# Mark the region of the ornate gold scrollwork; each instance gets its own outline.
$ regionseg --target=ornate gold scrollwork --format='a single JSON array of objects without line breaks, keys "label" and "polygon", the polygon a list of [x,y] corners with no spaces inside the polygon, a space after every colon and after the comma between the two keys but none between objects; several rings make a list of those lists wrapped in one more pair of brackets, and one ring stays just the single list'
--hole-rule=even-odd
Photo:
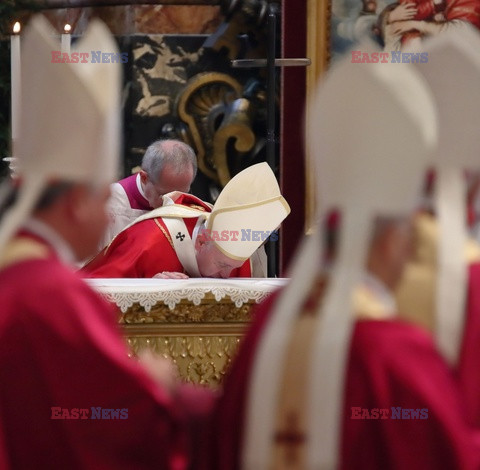
[{"label": "ornate gold scrollwork", "polygon": [[248,302],[238,308],[228,296],[218,302],[212,294],[206,296],[198,306],[189,301],[183,300],[172,310],[161,301],[148,312],[139,304],[135,304],[119,317],[132,356],[136,356],[139,351],[146,348],[171,360],[177,365],[181,378],[188,382],[215,386],[220,383],[238,348],[238,345],[251,318],[251,310],[255,301]]},{"label": "ornate gold scrollwork", "polygon": [[121,316],[120,323],[127,325],[159,324],[206,323],[217,323],[248,322],[250,319],[250,311],[253,305],[247,302],[240,307],[236,307],[230,299],[226,298],[216,302],[213,296],[206,295],[203,301],[200,305],[195,305],[188,301],[184,300],[177,304],[174,311],[162,302],[157,303],[147,314],[146,310],[138,304],[134,304],[128,311]]},{"label": "ornate gold scrollwork", "polygon": [[180,119],[186,123],[189,129],[192,141],[190,144],[196,149],[199,169],[207,176],[223,186],[231,179],[228,163],[228,150],[232,148],[233,142],[235,151],[242,153],[250,151],[255,144],[255,136],[252,130],[252,112],[250,102],[242,97],[243,87],[237,80],[226,74],[215,72],[209,72],[196,75],[187,84],[178,101],[177,110]]},{"label": "ornate gold scrollwork", "polygon": [[227,159],[227,153],[230,142],[234,142],[235,148],[238,152],[243,153],[250,151],[255,145],[255,135],[251,127],[251,104],[246,98],[239,98],[229,105],[222,124],[214,136],[213,147],[213,157],[215,166],[217,170],[218,179],[221,185],[225,186],[231,178],[230,172]]},{"label": "ornate gold scrollwork", "polygon": [[170,359],[176,364],[183,380],[193,383],[212,386],[216,386],[220,384],[238,348],[240,336],[205,337],[191,336],[139,336],[127,336],[127,344],[132,352],[131,356],[136,356],[140,350],[145,348]]},{"label": "ornate gold scrollwork", "polygon": [[179,99],[177,108],[179,117],[188,125],[193,141],[193,145],[197,152],[198,164],[200,170],[207,176],[215,181],[219,181],[213,155],[213,138],[223,118],[227,105],[242,95],[242,86],[237,80],[225,74],[214,72],[208,72],[196,75],[189,81]]}]

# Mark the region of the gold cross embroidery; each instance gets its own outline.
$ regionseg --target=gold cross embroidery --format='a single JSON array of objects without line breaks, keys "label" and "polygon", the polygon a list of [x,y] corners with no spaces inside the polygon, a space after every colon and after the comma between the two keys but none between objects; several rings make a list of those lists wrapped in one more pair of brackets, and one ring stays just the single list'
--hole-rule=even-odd
[{"label": "gold cross embroidery", "polygon": [[306,442],[306,435],[298,429],[298,417],[296,413],[289,412],[287,415],[286,421],[287,425],[285,430],[276,432],[274,439],[276,444],[285,448],[285,463],[288,465],[294,465],[298,463],[299,453],[300,447]]}]

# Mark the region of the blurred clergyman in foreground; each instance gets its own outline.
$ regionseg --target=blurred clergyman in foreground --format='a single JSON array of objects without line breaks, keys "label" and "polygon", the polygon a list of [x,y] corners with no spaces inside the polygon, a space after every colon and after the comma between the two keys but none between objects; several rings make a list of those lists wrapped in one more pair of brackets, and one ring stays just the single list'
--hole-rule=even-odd
[{"label": "blurred clergyman in foreground", "polygon": [[144,215],[116,236],[110,244],[83,268],[87,276],[101,278],[139,278],[158,277],[167,278],[212,277],[220,278],[237,277],[266,277],[266,257],[263,245],[270,235],[275,231],[290,212],[290,207],[281,194],[275,175],[266,162],[248,167],[231,179],[222,191],[213,208],[189,194],[177,194],[175,204],[159,208]]},{"label": "blurred clergyman in foreground", "polygon": [[476,124],[480,119],[480,90],[477,85],[480,75],[480,33],[476,30],[466,25],[461,31],[451,31],[424,43],[429,55],[428,63],[415,65],[417,69],[427,81],[435,99],[439,118],[439,138],[428,182],[425,201],[429,203],[424,211],[416,218],[414,255],[406,270],[396,293],[401,317],[425,327],[433,333],[437,347],[454,371],[462,391],[462,401],[472,426],[480,426],[480,245],[472,236],[471,227],[476,218],[472,210],[478,187],[480,135]]},{"label": "blurred clergyman in foreground", "polygon": [[[0,320],[0,468],[4,468],[163,469],[186,469],[189,463],[189,444],[186,429],[188,417],[197,405],[208,407],[210,395],[186,386],[178,386],[169,364],[151,357],[143,365],[128,357],[128,351],[119,331],[114,310],[81,280],[72,267],[75,262],[93,254],[108,222],[105,208],[109,193],[109,185],[115,176],[118,156],[121,76],[118,64],[51,64],[51,51],[59,48],[53,39],[55,35],[43,17],[34,17],[23,37],[21,86],[22,106],[20,138],[16,150],[20,188],[17,200],[2,219],[0,234],[0,297],[2,301]],[[104,24],[96,20],[79,42],[79,50],[116,51],[116,44]]]},{"label": "blurred clergyman in foreground", "polygon": [[[332,69],[320,88],[309,117],[309,145],[317,167],[318,199],[322,205],[321,217],[334,207],[340,211],[341,217],[338,251],[327,280],[322,269],[321,224],[300,250],[290,274],[292,279],[288,286],[261,305],[228,377],[211,425],[211,444],[205,453],[206,469],[258,468],[359,469],[480,469],[480,428],[473,426],[464,401],[465,395],[446,359],[438,351],[433,337],[423,328],[399,320],[393,292],[401,277],[412,242],[411,222],[423,178],[437,141],[437,115],[431,93],[418,71],[406,64],[353,64],[345,60]],[[348,105],[338,107],[338,96]],[[241,423],[231,431],[231,423]]]}]

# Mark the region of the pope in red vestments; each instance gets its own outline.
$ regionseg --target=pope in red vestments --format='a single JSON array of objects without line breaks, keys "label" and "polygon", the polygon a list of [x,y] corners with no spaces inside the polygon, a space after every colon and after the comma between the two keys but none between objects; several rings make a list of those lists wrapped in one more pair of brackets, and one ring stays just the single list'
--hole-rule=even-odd
[{"label": "pope in red vestments", "polygon": [[87,276],[99,278],[136,278],[173,275],[184,277],[266,277],[266,262],[262,244],[280,224],[291,210],[282,196],[274,173],[266,163],[260,163],[249,167],[233,177],[222,191],[213,208],[193,195],[175,193],[175,204],[159,208],[141,217],[117,235],[110,244],[81,269]]},{"label": "pope in red vestments", "polygon": [[[87,277],[98,278],[150,278],[161,272],[176,272],[185,273],[185,269],[182,265],[175,250],[171,235],[161,217],[155,217],[138,222],[119,233],[110,244],[81,269]],[[195,196],[184,193],[176,199],[176,204],[207,212],[211,211],[210,206]],[[251,277],[251,263],[248,259],[238,268],[232,270],[229,277]],[[197,223],[198,217],[184,219],[189,235],[193,238],[193,232]]]}]

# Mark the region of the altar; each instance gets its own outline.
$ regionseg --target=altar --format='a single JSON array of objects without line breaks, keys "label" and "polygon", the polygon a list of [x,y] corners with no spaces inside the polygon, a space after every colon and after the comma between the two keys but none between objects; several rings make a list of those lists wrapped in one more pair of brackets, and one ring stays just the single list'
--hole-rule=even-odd
[{"label": "altar", "polygon": [[132,356],[146,348],[171,359],[177,364],[181,377],[189,382],[214,386],[219,384],[238,347],[240,341],[251,318],[253,306],[263,300],[274,291],[287,283],[288,279],[283,278],[239,279],[195,279],[182,280],[142,279],[90,279],[86,281],[107,299],[118,307],[120,323]]}]

